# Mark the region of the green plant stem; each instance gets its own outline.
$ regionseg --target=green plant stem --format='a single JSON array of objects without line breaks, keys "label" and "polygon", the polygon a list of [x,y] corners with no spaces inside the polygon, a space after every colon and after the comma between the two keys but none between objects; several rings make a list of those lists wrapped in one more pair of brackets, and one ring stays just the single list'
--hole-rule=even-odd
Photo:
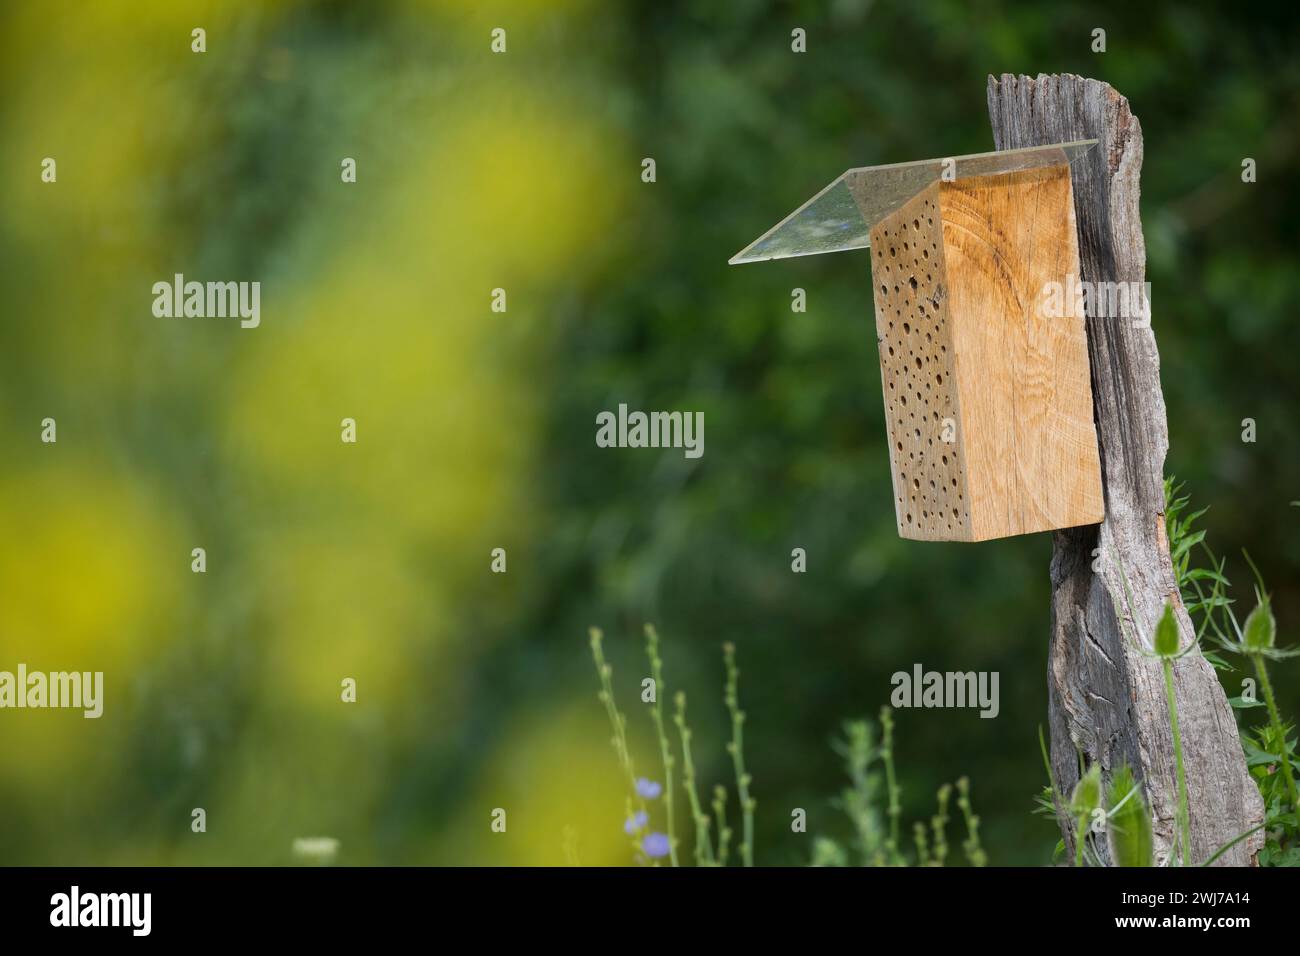
[{"label": "green plant stem", "polygon": [[914,838],[917,850],[918,858],[918,865],[923,867],[931,865],[926,836],[926,831],[924,825],[920,822],[915,822],[913,828]]},{"label": "green plant stem", "polygon": [[1286,735],[1276,703],[1270,677],[1262,654],[1250,654],[1253,660],[1268,711],[1270,722],[1279,744],[1280,755],[1285,784],[1293,812],[1300,812],[1300,801],[1297,797],[1297,787],[1293,774],[1287,749]]},{"label": "green plant stem", "polygon": [[683,753],[683,781],[690,805],[696,829],[695,850],[696,866],[706,866],[714,862],[711,841],[709,835],[709,818],[700,803],[690,743],[692,733],[686,723],[686,695],[680,691],[675,696],[675,712],[674,721],[678,729]]},{"label": "green plant stem", "polygon": [[717,824],[718,842],[717,865],[723,867],[727,866],[729,855],[729,848],[732,832],[726,821],[725,807],[726,801],[726,789],[719,784],[714,791],[713,807]]},{"label": "green plant stem", "polygon": [[724,658],[727,676],[725,695],[726,706],[731,716],[733,737],[727,748],[732,756],[737,781],[738,795],[742,813],[743,832],[740,850],[743,866],[753,867],[753,815],[756,803],[749,794],[750,775],[745,770],[743,755],[743,728],[745,713],[739,709],[738,694],[738,680],[739,672],[736,666],[734,645],[728,642],[724,646]]},{"label": "green plant stem", "polygon": [[1258,831],[1265,828],[1268,824],[1266,823],[1261,823],[1242,833],[1222,846],[1200,865],[1202,867],[1209,867],[1221,856],[1239,843]]},{"label": "green plant stem", "polygon": [[[606,663],[603,653],[603,634],[598,628],[591,628],[589,633],[591,650],[601,685],[598,698],[604,705],[613,730],[612,742],[621,766],[627,778],[629,794],[627,804],[629,812],[634,806],[645,813],[644,799],[637,794],[635,773],[626,736],[626,719],[619,711],[615,703],[612,685],[612,668]],[[639,859],[642,854],[639,830],[632,834],[632,842]]]},{"label": "green plant stem", "polygon": [[899,823],[901,811],[900,791],[896,779],[892,752],[893,734],[893,718],[889,707],[882,707],[880,714],[882,733],[882,745],[880,753],[885,768],[888,799],[887,810],[889,821],[889,834],[886,844],[886,849],[891,865],[897,865],[902,863],[899,847]]},{"label": "green plant stem", "polygon": [[662,708],[660,700],[665,688],[662,676],[662,660],[659,653],[658,631],[651,625],[646,625],[645,630],[647,640],[646,651],[650,664],[655,687],[654,699],[651,704],[651,713],[659,743],[665,778],[663,791],[666,815],[666,824],[671,866],[679,866],[674,815],[674,759],[664,727]]},{"label": "green plant stem", "polygon": [[1188,799],[1181,736],[1178,719],[1174,681],[1172,659],[1163,659],[1162,664],[1170,718],[1170,723],[1174,747],[1177,782],[1177,825],[1182,846],[1181,851],[1181,861],[1183,865],[1189,865],[1191,847]]},{"label": "green plant stem", "polygon": [[974,813],[969,797],[969,781],[967,777],[958,778],[957,784],[958,796],[957,803],[962,813],[967,830],[968,837],[963,843],[963,849],[971,865],[975,867],[984,867],[987,862],[987,857],[981,845],[979,834],[980,818]]},{"label": "green plant stem", "polygon": [[935,865],[940,867],[944,866],[948,850],[946,835],[946,826],[948,822],[948,803],[951,792],[951,785],[946,783],[941,785],[937,793],[938,812],[931,818],[931,824],[933,836],[933,856]]},{"label": "green plant stem", "polygon": [[865,867],[887,866],[888,861],[884,854],[873,804],[874,783],[870,768],[879,751],[873,741],[871,725],[866,721],[850,721],[845,724],[843,750],[852,786],[843,792],[843,807],[855,827],[858,849]]}]

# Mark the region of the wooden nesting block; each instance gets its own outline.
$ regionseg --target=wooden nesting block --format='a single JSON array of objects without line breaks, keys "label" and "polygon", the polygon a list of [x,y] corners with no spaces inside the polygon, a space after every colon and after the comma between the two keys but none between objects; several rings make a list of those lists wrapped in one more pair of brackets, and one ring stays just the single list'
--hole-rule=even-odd
[{"label": "wooden nesting block", "polygon": [[1079,262],[1069,166],[1061,166],[935,183],[877,223],[870,233],[877,332],[899,535],[908,539],[976,541],[1101,522],[1104,511],[1084,320],[1081,314],[1056,315],[1044,306],[1057,282],[1056,303],[1076,301],[1058,292],[1078,280]]}]

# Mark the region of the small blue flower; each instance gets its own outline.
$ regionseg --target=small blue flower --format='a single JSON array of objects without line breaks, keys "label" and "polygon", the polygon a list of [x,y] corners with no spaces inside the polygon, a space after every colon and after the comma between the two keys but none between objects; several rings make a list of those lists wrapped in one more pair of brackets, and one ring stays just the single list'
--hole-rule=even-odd
[{"label": "small blue flower", "polygon": [[639,796],[645,799],[655,799],[660,796],[663,787],[657,782],[644,778],[638,778],[635,785],[636,792]]},{"label": "small blue flower", "polygon": [[665,834],[655,832],[645,837],[642,843],[642,849],[649,858],[661,858],[668,855],[670,851],[669,840]]},{"label": "small blue flower", "polygon": [[639,811],[626,821],[624,827],[625,831],[628,835],[632,835],[645,828],[648,822],[648,816],[644,811]]}]

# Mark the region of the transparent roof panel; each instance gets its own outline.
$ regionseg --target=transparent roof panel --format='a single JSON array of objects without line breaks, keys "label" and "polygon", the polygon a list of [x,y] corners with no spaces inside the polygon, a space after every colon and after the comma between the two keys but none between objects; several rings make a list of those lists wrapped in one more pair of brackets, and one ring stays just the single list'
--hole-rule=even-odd
[{"label": "transparent roof panel", "polygon": [[826,253],[868,247],[871,227],[942,177],[947,164],[953,164],[952,179],[1009,173],[1072,163],[1098,143],[1096,139],[872,167],[850,169],[773,228],[729,260],[733,264]]}]

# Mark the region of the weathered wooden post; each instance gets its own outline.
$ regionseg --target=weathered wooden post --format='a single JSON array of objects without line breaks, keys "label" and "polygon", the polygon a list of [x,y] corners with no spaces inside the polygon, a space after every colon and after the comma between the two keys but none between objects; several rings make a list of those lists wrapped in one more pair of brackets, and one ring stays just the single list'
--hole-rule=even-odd
[{"label": "weathered wooden post", "polygon": [[[736,263],[870,247],[878,340],[898,532],[907,539],[970,541],[1053,530],[1049,701],[1053,776],[1062,792],[1060,827],[1073,857],[1076,827],[1063,810],[1083,766],[1100,765],[1104,782],[1123,763],[1141,780],[1151,809],[1157,863],[1168,863],[1174,844],[1177,792],[1174,749],[1161,666],[1149,653],[1152,634],[1167,602],[1174,604],[1185,643],[1193,632],[1177,591],[1164,526],[1163,470],[1168,431],[1146,294],[1111,297],[1110,290],[1144,290],[1145,252],[1138,209],[1142,133],[1125,100],[1104,83],[1072,76],[1006,77],[989,79],[988,104],[998,152],[849,170],[731,260]],[[1202,861],[1263,821],[1263,802],[1247,770],[1234,718],[1214,671],[1198,653],[1173,664],[1189,799],[1191,847],[1188,862]],[[1221,865],[1249,865],[1263,840],[1255,833],[1218,857]],[[1109,863],[1106,840],[1093,847]]]},{"label": "weathered wooden post", "polygon": [[[1105,496],[1105,518],[1100,524],[1055,532],[1051,566],[1052,606],[1048,672],[1052,767],[1058,784],[1068,793],[1078,778],[1078,752],[1088,764],[1100,762],[1104,774],[1126,761],[1142,781],[1152,808],[1157,861],[1167,859],[1174,837],[1176,796],[1173,748],[1160,666],[1133,646],[1134,633],[1148,640],[1167,600],[1175,605],[1185,641],[1193,631],[1176,589],[1164,525],[1163,471],[1168,439],[1157,348],[1148,317],[1101,317],[1095,297],[1085,319]],[[988,106],[996,147],[1010,149],[1074,139],[1097,138],[1098,147],[1071,165],[1082,282],[1144,284],[1145,248],[1139,213],[1139,178],[1143,155],[1142,131],[1125,98],[1105,83],[1072,75],[1005,76],[988,78]],[[1194,653],[1175,662],[1176,693],[1189,793],[1192,859],[1198,861],[1263,821],[1263,802],[1247,771],[1235,720],[1212,667]],[[1258,832],[1219,858],[1222,865],[1249,865],[1263,841]],[[1073,828],[1062,819],[1061,830],[1073,851]]]}]

